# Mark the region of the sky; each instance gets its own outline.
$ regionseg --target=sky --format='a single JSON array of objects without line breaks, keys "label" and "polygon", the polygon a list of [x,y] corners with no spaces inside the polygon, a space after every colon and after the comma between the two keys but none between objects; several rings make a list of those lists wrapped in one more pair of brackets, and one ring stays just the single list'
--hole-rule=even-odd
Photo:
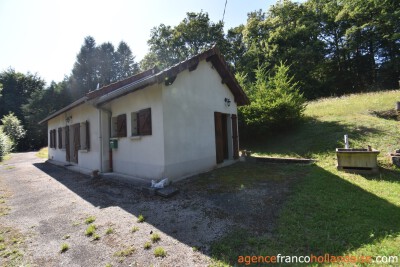
[{"label": "sky", "polygon": [[[175,26],[186,17],[186,12],[207,12],[212,22],[217,22],[222,19],[225,4],[225,0],[146,0],[142,1],[126,0],[115,0],[109,1],[92,0],[0,0],[0,73],[10,67],[21,73],[36,73],[48,83],[52,81],[58,82],[71,73],[72,68],[85,37],[89,35],[95,38],[97,44],[110,41],[116,48],[120,41],[125,41],[131,49],[138,63],[148,51],[147,41],[150,36],[151,29],[161,24]],[[225,30],[246,23],[248,12],[261,9],[265,11],[277,0],[228,0],[225,15]]]}]

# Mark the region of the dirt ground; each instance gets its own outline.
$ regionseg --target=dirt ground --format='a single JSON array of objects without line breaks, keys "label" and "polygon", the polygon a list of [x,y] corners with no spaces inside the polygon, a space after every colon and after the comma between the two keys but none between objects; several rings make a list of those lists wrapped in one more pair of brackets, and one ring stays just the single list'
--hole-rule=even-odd
[{"label": "dirt ground", "polygon": [[[109,264],[115,266],[207,266],[212,262],[211,257],[210,244],[236,228],[252,229],[256,233],[264,234],[273,233],[274,224],[283,201],[290,191],[291,180],[268,181],[258,182],[258,186],[242,188],[242,190],[226,190],[219,184],[218,177],[212,172],[187,179],[173,185],[180,190],[178,194],[168,199],[143,193],[140,188],[104,178],[91,178],[47,163],[42,159],[36,157],[34,152],[13,154],[11,159],[0,165],[0,194],[5,195],[5,204],[9,209],[8,214],[0,217],[0,225],[2,229],[12,229],[23,236],[18,248],[23,256],[19,258],[20,263],[27,263],[33,266],[105,266]],[[90,216],[95,216],[96,233],[101,237],[98,241],[86,236],[85,231],[88,226],[84,220]],[[155,257],[154,249],[158,247],[162,247],[166,253],[166,257]],[[161,239],[156,243],[151,242],[151,236],[156,233]],[[63,243],[68,244],[69,248],[65,253],[59,252]],[[140,223],[136,220],[140,214],[144,215],[146,222]],[[9,259],[1,257],[0,261],[2,265],[10,263]],[[145,242],[150,242],[152,246],[149,250],[144,248]],[[139,228],[136,232],[132,232],[133,227]]]}]

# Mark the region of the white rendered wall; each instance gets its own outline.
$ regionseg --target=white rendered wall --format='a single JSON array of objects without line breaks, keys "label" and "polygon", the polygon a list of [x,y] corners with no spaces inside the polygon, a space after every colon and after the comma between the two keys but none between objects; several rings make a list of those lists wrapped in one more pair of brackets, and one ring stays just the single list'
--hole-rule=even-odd
[{"label": "white rendered wall", "polygon": [[[84,103],[48,121],[48,140],[50,140],[49,131],[55,129],[57,130],[56,139],[57,139],[56,148],[50,148],[50,141],[48,141],[49,147],[49,159],[55,160],[61,162],[68,163],[66,160],[66,150],[58,148],[59,141],[58,138],[58,128],[72,125],[78,123],[89,121],[90,127],[90,151],[78,151],[78,162],[77,166],[92,170],[100,170],[100,153],[99,130],[99,113],[97,109],[88,104]],[[71,120],[67,123],[66,117],[71,117]],[[64,139],[62,143],[66,143]],[[71,155],[74,152],[70,151]],[[70,135],[72,131],[70,128]]]},{"label": "white rendered wall", "polygon": [[[125,174],[140,178],[155,179],[161,179],[164,175],[164,148],[163,125],[163,115],[161,86],[157,84],[141,90],[139,90],[111,101],[109,105],[113,117],[123,114],[127,114],[127,137],[118,138],[118,148],[112,150],[113,164],[113,171],[117,173]],[[152,129],[152,135],[131,138],[131,112],[135,112],[147,108],[151,108]]]},{"label": "white rendered wall", "polygon": [[[197,69],[191,72],[187,70],[179,74],[173,84],[169,86],[163,85],[164,136],[165,148],[165,176],[172,180],[196,173],[209,170],[216,166],[216,154],[214,112],[219,112],[229,114],[237,114],[237,107],[234,101],[234,96],[226,85],[221,83],[221,78],[210,62],[203,61],[198,64]],[[231,130],[228,130],[228,148],[232,149],[232,138]],[[224,98],[228,98],[232,101],[229,107],[225,105]],[[228,129],[231,124],[229,116],[228,121]],[[232,157],[231,151],[229,156]]]}]

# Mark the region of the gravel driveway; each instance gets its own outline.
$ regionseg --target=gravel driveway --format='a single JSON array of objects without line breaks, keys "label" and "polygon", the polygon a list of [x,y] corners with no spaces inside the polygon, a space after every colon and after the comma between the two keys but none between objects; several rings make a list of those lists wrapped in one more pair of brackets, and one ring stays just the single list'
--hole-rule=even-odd
[{"label": "gravel driveway", "polygon": [[[249,227],[257,231],[272,231],[277,211],[287,193],[289,181],[269,183],[265,182],[262,187],[232,192],[217,192],[209,182],[205,188],[195,181],[203,177],[191,178],[175,185],[181,192],[169,199],[144,194],[138,188],[106,179],[84,176],[47,163],[35,156],[35,152],[13,154],[11,159],[0,165],[0,189],[3,194],[7,191],[6,205],[11,209],[6,216],[0,216],[0,226],[4,228],[12,228],[23,236],[23,241],[20,246],[23,255],[22,262],[28,263],[32,266],[105,266],[109,264],[115,266],[207,266],[212,262],[210,256],[210,244],[221,237],[235,227]],[[86,236],[85,232],[88,226],[84,221],[91,216],[95,218],[94,223],[99,240],[94,240],[93,236]],[[158,247],[162,247],[166,253],[166,257],[156,257],[153,250]],[[63,243],[68,244],[69,248],[65,253],[59,252]],[[158,234],[161,239],[153,243],[151,239],[152,234]],[[140,214],[144,215],[146,221],[141,224],[137,221]],[[152,248],[144,249],[145,242],[150,242]],[[212,173],[207,176],[210,180],[215,179]],[[5,258],[0,258],[0,263],[4,263]],[[131,230],[136,226],[136,231]]]}]

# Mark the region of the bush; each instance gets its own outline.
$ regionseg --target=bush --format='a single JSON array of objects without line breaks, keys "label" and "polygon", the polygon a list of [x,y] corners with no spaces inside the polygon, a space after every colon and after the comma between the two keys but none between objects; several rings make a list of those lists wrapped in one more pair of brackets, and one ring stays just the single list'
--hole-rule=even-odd
[{"label": "bush", "polygon": [[246,83],[246,77],[238,75],[237,78],[239,82],[245,90],[250,99],[251,105],[239,107],[239,114],[244,124],[244,132],[250,133],[263,134],[273,131],[286,129],[291,127],[297,123],[302,118],[305,107],[305,99],[299,90],[297,83],[293,81],[293,77],[289,77],[289,67],[281,63],[276,67],[274,76],[267,75],[269,74],[264,67],[260,67],[256,72],[256,81],[253,83]]},{"label": "bush", "polygon": [[12,112],[7,115],[4,115],[1,121],[3,125],[3,130],[6,135],[11,139],[14,145],[17,145],[19,140],[25,136],[26,132],[21,124],[21,122]]},{"label": "bush", "polygon": [[8,154],[11,151],[13,144],[10,138],[2,131],[1,126],[0,128],[0,161],[2,161],[4,156]]}]

